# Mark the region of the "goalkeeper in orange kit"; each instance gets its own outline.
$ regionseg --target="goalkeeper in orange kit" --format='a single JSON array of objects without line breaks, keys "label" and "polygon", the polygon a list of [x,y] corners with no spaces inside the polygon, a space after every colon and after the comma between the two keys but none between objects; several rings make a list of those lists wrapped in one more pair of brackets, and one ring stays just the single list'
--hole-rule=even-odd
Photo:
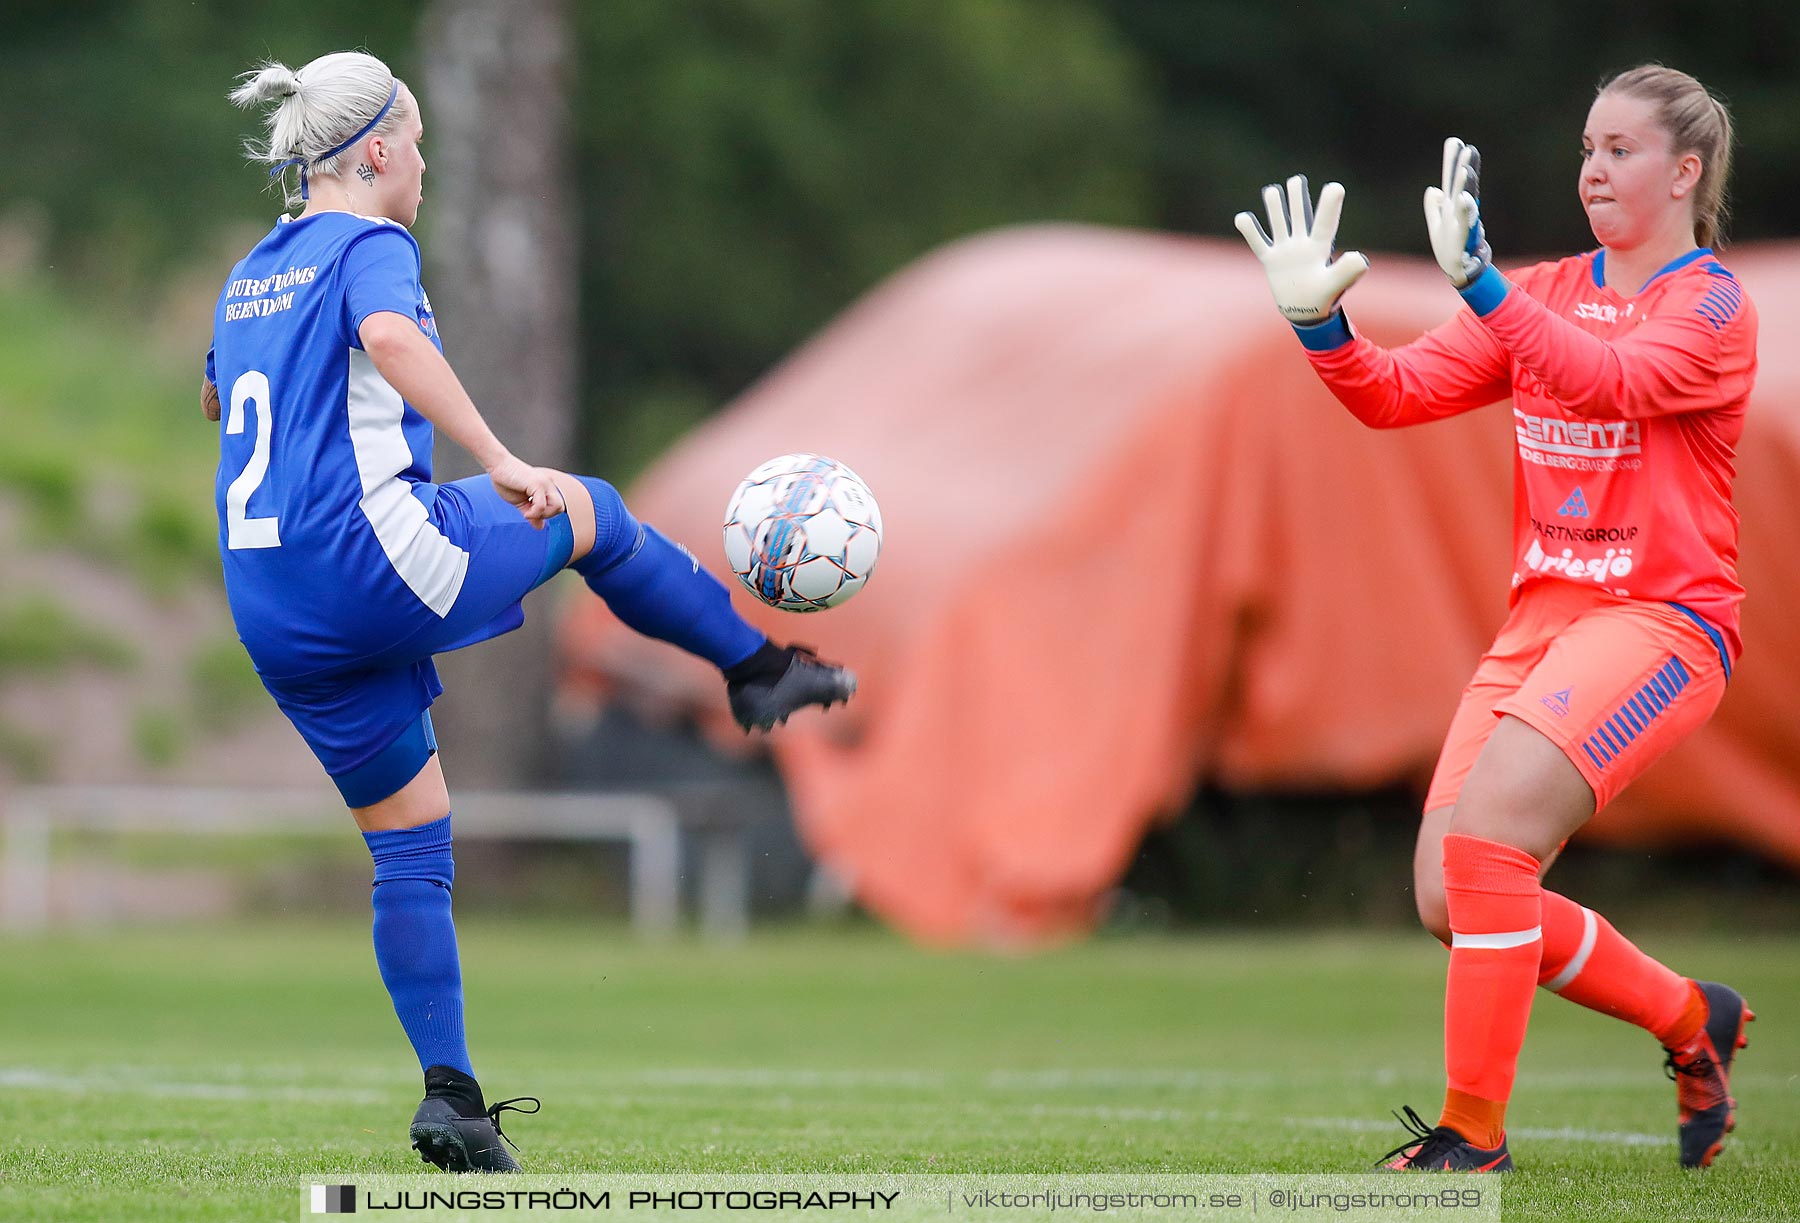
[{"label": "goalkeeper in orange kit", "polygon": [[1494,267],[1479,215],[1478,153],[1454,137],[1445,143],[1442,181],[1424,195],[1432,252],[1469,308],[1413,343],[1388,351],[1353,333],[1338,301],[1369,266],[1362,254],[1331,252],[1345,191],[1333,182],[1321,191],[1316,215],[1303,177],[1263,189],[1269,232],[1248,212],[1236,218],[1319,376],[1360,421],[1378,429],[1428,422],[1512,398],[1516,440],[1515,558],[1509,618],[1478,666],[1450,726],[1426,802],[1414,865],[1420,919],[1450,950],[1445,1009],[1447,1096],[1436,1126],[1406,1109],[1411,1138],[1382,1159],[1391,1170],[1510,1171],[1504,1116],[1536,987],[1633,1023],[1657,1037],[1677,1086],[1681,1164],[1709,1166],[1736,1120],[1728,1075],[1752,1013],[1729,986],[1686,978],[1641,952],[1602,917],[1540,884],[1566,838],[1716,709],[1740,650],[1733,459],[1756,369],[1756,310],[1716,253],[1732,141],[1727,109],[1690,75],[1654,64],[1619,74],[1601,87],[1587,117],[1577,189],[1599,248],[1504,275]]}]

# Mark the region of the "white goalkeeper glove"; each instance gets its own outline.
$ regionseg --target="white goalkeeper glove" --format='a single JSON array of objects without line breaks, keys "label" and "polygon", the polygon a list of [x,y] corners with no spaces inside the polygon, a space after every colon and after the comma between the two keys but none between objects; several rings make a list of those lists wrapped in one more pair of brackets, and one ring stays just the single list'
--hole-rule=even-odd
[{"label": "white goalkeeper glove", "polygon": [[1268,233],[1250,211],[1240,212],[1235,219],[1236,226],[1262,264],[1278,308],[1291,324],[1310,327],[1327,321],[1336,313],[1341,296],[1368,270],[1369,261],[1361,252],[1350,251],[1331,258],[1345,192],[1340,183],[1327,183],[1320,193],[1316,217],[1305,176],[1296,175],[1287,179],[1285,197],[1279,185],[1265,185],[1262,194],[1269,221]]},{"label": "white goalkeeper glove", "polygon": [[1441,186],[1428,187],[1424,194],[1424,210],[1434,257],[1455,288],[1462,290],[1475,281],[1491,266],[1492,256],[1479,215],[1479,183],[1480,155],[1476,148],[1453,136],[1445,140]]}]

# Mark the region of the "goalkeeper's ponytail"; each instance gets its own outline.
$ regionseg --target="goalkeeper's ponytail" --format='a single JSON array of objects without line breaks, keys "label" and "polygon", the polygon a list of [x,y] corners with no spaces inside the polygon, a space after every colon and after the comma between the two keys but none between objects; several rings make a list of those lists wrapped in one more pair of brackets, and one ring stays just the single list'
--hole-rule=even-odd
[{"label": "goalkeeper's ponytail", "polygon": [[1727,188],[1732,157],[1733,129],[1728,108],[1699,81],[1687,73],[1658,64],[1648,64],[1622,72],[1602,83],[1597,93],[1620,93],[1655,103],[1657,120],[1670,136],[1672,151],[1678,156],[1691,152],[1701,157],[1702,169],[1694,200],[1694,237],[1700,247],[1720,247],[1728,214]]}]

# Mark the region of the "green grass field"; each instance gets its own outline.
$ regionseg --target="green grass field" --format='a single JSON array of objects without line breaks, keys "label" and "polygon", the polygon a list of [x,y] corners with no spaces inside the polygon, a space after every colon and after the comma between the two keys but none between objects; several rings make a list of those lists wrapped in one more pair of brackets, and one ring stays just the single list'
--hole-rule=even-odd
[{"label": "green grass field", "polygon": [[[462,926],[473,1052],[488,1095],[540,1094],[543,1112],[507,1121],[530,1172],[1356,1172],[1403,1136],[1386,1111],[1408,1102],[1432,1116],[1442,1090],[1438,1032],[1444,956],[1422,936],[1292,935],[1106,939],[1030,959],[924,953],[870,929],[765,933],[740,949],[638,945],[616,928],[468,920]],[[0,944],[0,1220],[294,1220],[299,1178],[321,1171],[409,1172],[419,1168],[403,1136],[419,1090],[413,1061],[377,979],[361,922],[116,932]],[[1506,1219],[1770,1220],[1800,1217],[1800,950],[1791,939],[1646,942],[1676,964],[1738,984],[1761,1015],[1737,1079],[1741,1127],[1710,1173],[1683,1173],[1675,1166],[1673,1093],[1649,1036],[1540,994],[1510,1121],[1519,1174],[1506,1183]]]}]

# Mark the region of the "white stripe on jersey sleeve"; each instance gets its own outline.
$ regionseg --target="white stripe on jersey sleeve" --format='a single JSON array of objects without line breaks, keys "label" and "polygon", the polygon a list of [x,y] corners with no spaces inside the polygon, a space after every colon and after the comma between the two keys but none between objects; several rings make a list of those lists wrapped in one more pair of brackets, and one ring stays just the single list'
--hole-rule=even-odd
[{"label": "white stripe on jersey sleeve", "polygon": [[362,487],[360,505],[387,557],[402,580],[440,619],[449,616],[467,573],[468,553],[446,538],[430,520],[423,504],[411,495],[409,482],[398,477],[413,461],[402,428],[404,400],[381,375],[365,351],[349,349],[348,409],[350,436]]}]

